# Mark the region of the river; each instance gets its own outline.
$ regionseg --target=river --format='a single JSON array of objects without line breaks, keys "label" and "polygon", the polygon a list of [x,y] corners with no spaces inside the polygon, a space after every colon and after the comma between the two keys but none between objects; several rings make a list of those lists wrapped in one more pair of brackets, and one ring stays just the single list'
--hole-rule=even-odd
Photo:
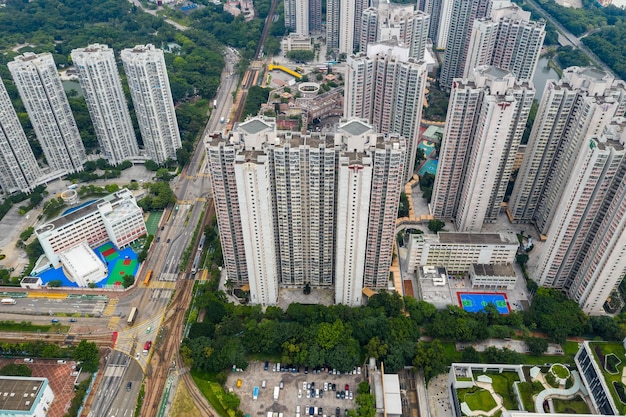
[{"label": "river", "polygon": [[536,90],[535,98],[541,102],[542,94],[548,79],[554,79],[558,80],[560,78],[557,72],[552,68],[548,64],[550,59],[542,55],[538,61],[537,68],[534,75],[533,82],[535,86]]}]

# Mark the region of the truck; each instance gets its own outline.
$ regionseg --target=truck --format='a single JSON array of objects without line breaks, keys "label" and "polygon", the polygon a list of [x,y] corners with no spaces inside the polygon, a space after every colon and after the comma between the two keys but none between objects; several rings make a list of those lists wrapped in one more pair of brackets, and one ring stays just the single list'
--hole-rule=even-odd
[{"label": "truck", "polygon": [[258,399],[259,391],[259,387],[257,386],[255,386],[253,390],[253,400],[257,400]]},{"label": "truck", "polygon": [[16,300],[12,298],[3,298],[0,302],[3,305],[14,305],[16,304]]},{"label": "truck", "polygon": [[278,401],[279,397],[280,388],[277,386],[275,386],[273,395],[274,401]]},{"label": "truck", "polygon": [[213,104],[213,108],[216,109],[217,107],[217,100],[214,100]]}]

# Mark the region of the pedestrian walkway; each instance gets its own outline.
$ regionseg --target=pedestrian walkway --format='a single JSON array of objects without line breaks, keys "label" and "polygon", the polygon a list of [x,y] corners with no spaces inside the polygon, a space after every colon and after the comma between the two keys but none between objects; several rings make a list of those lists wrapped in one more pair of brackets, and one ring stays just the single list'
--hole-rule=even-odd
[{"label": "pedestrian walkway", "polygon": [[118,326],[119,323],[121,319],[119,316],[114,316],[116,317],[111,317],[107,325],[108,328],[112,330],[115,330]]},{"label": "pedestrian walkway", "polygon": [[119,301],[118,299],[111,299],[108,303],[106,307],[103,311],[103,316],[107,317],[113,315]]}]

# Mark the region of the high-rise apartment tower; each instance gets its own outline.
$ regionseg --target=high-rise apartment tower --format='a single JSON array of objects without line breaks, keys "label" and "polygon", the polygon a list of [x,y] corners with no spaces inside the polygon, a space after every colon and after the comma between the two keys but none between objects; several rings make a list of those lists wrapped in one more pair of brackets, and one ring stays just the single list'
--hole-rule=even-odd
[{"label": "high-rise apartment tower", "polygon": [[81,171],[86,160],[86,153],[68,101],[55,65],[52,55],[48,53],[38,55],[30,52],[18,56],[7,64],[30,119],[37,138],[41,145],[52,174],[63,175]]},{"label": "high-rise apartment tower", "polygon": [[417,150],[419,132],[426,80],[427,68],[425,62],[410,57],[410,49],[391,41],[369,44],[367,55],[361,53],[348,57],[345,88],[344,113],[347,117],[364,118],[377,127],[380,133],[395,133],[407,139],[406,159],[404,166],[403,181],[407,181],[412,177]]},{"label": "high-rise apartment tower", "polygon": [[0,187],[5,194],[22,191],[29,192],[37,185],[37,181],[41,174],[40,170],[14,108],[2,80],[0,80]]},{"label": "high-rise apartment tower", "polygon": [[465,64],[465,68],[463,77],[467,77],[472,73],[473,69],[481,65],[492,65],[512,72],[521,81],[532,81],[545,35],[545,21],[530,21],[531,13],[523,10],[517,4],[492,10],[491,16],[475,20],[473,25],[468,54]]},{"label": "high-rise apartment tower", "polygon": [[71,57],[78,74],[80,82],[103,157],[112,165],[116,165],[139,155],[139,149],[115,59],[113,50],[106,45],[92,44],[85,48],[76,49],[71,52]]},{"label": "high-rise apartment tower", "polygon": [[138,45],[134,48],[122,50],[121,56],[141,134],[145,151],[148,158],[160,164],[170,159],[176,160],[176,150],[181,147],[181,140],[178,126],[164,58],[162,50],[156,48],[150,44],[144,45]]},{"label": "high-rise apartment tower", "polygon": [[437,218],[452,219],[458,231],[467,232],[480,232],[484,223],[495,222],[499,214],[535,91],[531,84],[517,81],[513,73],[489,66],[476,68],[470,79],[454,79],[439,158],[439,165],[434,187],[431,205],[432,214]]},{"label": "high-rise apartment tower", "polygon": [[229,138],[214,137],[206,144],[220,233],[228,276],[239,285],[249,284],[252,303],[270,305],[276,304],[279,288],[301,288],[308,284],[314,288],[334,289],[336,304],[361,305],[363,288],[375,290],[387,288],[404,159],[404,141],[396,135],[383,135],[376,133],[372,126],[358,120],[343,121],[334,132],[319,134],[278,133],[274,120],[254,118],[235,126]]},{"label": "high-rise apartment tower", "polygon": [[514,223],[533,223],[541,234],[546,234],[552,222],[567,180],[572,174],[573,162],[581,144],[587,142],[589,138],[600,136],[606,124],[616,116],[623,116],[626,108],[626,84],[595,68],[570,67],[564,71],[561,80],[548,80],[531,132],[528,146],[509,201],[509,215]]}]

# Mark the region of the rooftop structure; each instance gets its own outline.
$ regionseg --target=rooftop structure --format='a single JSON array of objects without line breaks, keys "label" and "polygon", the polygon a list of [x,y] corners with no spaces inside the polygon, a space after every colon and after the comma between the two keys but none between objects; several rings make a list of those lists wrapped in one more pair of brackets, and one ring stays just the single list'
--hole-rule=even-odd
[{"label": "rooftop structure", "polygon": [[0,416],[41,417],[47,416],[51,404],[54,399],[54,394],[51,389],[46,378],[26,377],[0,376]]},{"label": "rooftop structure", "polygon": [[518,241],[501,234],[465,233],[452,233],[440,232],[436,235],[424,234],[413,234],[409,235],[408,245],[406,254],[408,271],[415,271],[418,266],[433,265],[444,266],[449,273],[468,273],[472,264],[510,264],[514,262],[519,245]]},{"label": "rooftop structure", "polygon": [[138,206],[132,193],[125,188],[117,192],[104,197],[74,211],[51,221],[35,229],[35,233],[41,244],[44,251],[50,262],[54,266],[58,265],[60,260],[60,254],[85,241],[92,249],[108,241],[113,242],[118,248],[122,248],[147,233],[143,217],[143,210]]},{"label": "rooftop structure", "polygon": [[70,280],[77,283],[79,287],[88,287],[90,283],[94,283],[98,282],[108,275],[108,271],[106,265],[89,246],[85,241],[60,254],[60,260],[67,275]]}]

